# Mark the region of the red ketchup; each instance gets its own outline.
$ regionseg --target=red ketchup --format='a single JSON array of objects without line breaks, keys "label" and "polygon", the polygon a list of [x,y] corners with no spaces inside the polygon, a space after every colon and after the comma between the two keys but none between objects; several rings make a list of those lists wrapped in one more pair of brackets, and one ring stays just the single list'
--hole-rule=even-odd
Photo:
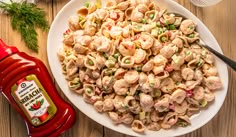
[{"label": "red ketchup", "polygon": [[12,106],[22,117],[25,120],[29,136],[36,137],[54,137],[58,136],[68,129],[72,126],[75,120],[75,113],[74,109],[59,96],[45,65],[41,61],[22,52],[19,52],[17,48],[8,46],[0,39],[0,91],[6,98]]}]

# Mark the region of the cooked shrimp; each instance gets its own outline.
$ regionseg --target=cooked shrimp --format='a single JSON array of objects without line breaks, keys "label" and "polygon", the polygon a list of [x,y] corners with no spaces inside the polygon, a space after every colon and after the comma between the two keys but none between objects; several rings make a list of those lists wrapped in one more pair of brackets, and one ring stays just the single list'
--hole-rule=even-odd
[{"label": "cooked shrimp", "polygon": [[166,45],[168,46],[164,46],[160,51],[160,55],[161,55],[168,59],[172,57],[176,51],[177,47],[172,45]]},{"label": "cooked shrimp", "polygon": [[72,31],[74,31],[80,29],[81,27],[79,24],[79,17],[77,16],[70,16],[68,21],[69,27]]},{"label": "cooked shrimp", "polygon": [[159,112],[163,112],[169,109],[169,107],[170,97],[166,96],[168,97],[165,97],[154,104],[154,108]]},{"label": "cooked shrimp", "polygon": [[222,87],[222,84],[219,77],[215,76],[210,76],[206,78],[205,79],[205,83],[206,85],[210,90],[214,90],[219,89]]},{"label": "cooked shrimp", "polygon": [[139,84],[142,85],[146,82],[147,82],[148,78],[148,76],[143,72],[141,72],[139,76]]},{"label": "cooked shrimp", "polygon": [[127,113],[123,115],[122,116],[120,119],[122,123],[127,124],[131,124],[133,122],[134,118],[132,114],[128,113]]},{"label": "cooked shrimp", "polygon": [[192,69],[188,68],[185,68],[181,70],[181,74],[183,78],[184,79],[188,81],[193,79],[194,75],[194,71]]},{"label": "cooked shrimp", "polygon": [[141,47],[144,49],[149,49],[153,46],[154,42],[154,40],[151,35],[143,34],[142,33],[139,39],[140,43],[141,43]]},{"label": "cooked shrimp", "polygon": [[143,17],[144,17],[144,14],[136,10],[133,10],[131,14],[131,21],[135,22],[139,22],[137,23],[141,22]]},{"label": "cooked shrimp", "polygon": [[180,28],[181,31],[185,34],[189,34],[193,33],[193,32],[195,29],[195,24],[192,20],[188,19],[186,20],[185,20],[181,23]]},{"label": "cooked shrimp", "polygon": [[117,123],[121,123],[120,118],[119,120],[119,115],[115,112],[108,112],[108,116],[110,117],[113,122]]},{"label": "cooked shrimp", "polygon": [[133,130],[140,133],[140,132],[144,132],[145,128],[144,124],[140,121],[138,120],[134,120],[132,123],[131,127],[132,129]]},{"label": "cooked shrimp", "polygon": [[179,104],[181,104],[185,98],[186,96],[186,92],[182,89],[176,89],[171,95],[171,99]]},{"label": "cooked shrimp", "polygon": [[95,49],[100,52],[108,52],[112,44],[110,40],[111,39],[107,39],[109,38],[102,36],[104,37],[99,37],[94,40],[91,44],[94,45]]},{"label": "cooked shrimp", "polygon": [[140,93],[139,95],[140,99],[140,104],[143,110],[146,111],[150,111],[154,104],[152,96],[149,95],[144,93]]},{"label": "cooked shrimp", "polygon": [[162,123],[161,122],[161,127],[165,129],[171,128],[176,122],[177,122],[178,118],[177,114],[174,112],[168,112],[168,113],[165,117]]},{"label": "cooked shrimp", "polygon": [[133,42],[129,41],[124,41],[122,42],[121,42],[118,48],[119,52],[124,56],[130,56],[134,55],[135,51],[135,47]]},{"label": "cooked shrimp", "polygon": [[193,91],[193,98],[198,101],[202,100],[204,97],[204,88],[200,86],[196,86]]},{"label": "cooked shrimp", "polygon": [[161,129],[160,123],[159,125],[157,122],[153,122],[151,123],[146,127],[150,130],[155,131],[157,131]]},{"label": "cooked shrimp", "polygon": [[152,121],[157,122],[164,119],[164,117],[163,116],[159,116],[157,111],[151,111],[150,117]]},{"label": "cooked shrimp", "polygon": [[204,63],[203,68],[204,75],[209,76],[216,76],[218,72],[217,71],[216,67],[211,67],[210,65],[206,64],[205,65]]},{"label": "cooked shrimp", "polygon": [[103,110],[103,101],[96,101],[94,104],[95,109],[99,112],[102,112]]},{"label": "cooked shrimp", "polygon": [[123,29],[120,27],[116,26],[112,26],[110,32],[110,36],[115,39],[116,38],[122,35]]},{"label": "cooked shrimp", "polygon": [[130,84],[136,83],[138,81],[139,77],[139,73],[138,72],[134,70],[132,70],[128,71],[126,74],[125,72],[124,78],[126,81],[127,82]]},{"label": "cooked shrimp", "polygon": [[148,72],[152,70],[154,66],[154,64],[153,60],[149,60],[142,68],[143,73],[144,72]]},{"label": "cooked shrimp", "polygon": [[113,100],[108,98],[107,100],[106,98],[103,102],[103,111],[110,111],[114,109],[113,102],[112,104]]},{"label": "cooked shrimp", "polygon": [[215,96],[206,86],[204,89],[205,96],[204,94],[204,99],[209,102],[210,102],[214,100]]},{"label": "cooked shrimp", "polygon": [[171,42],[174,44],[179,48],[182,48],[183,46],[183,40],[177,37],[178,38],[176,38]]},{"label": "cooked shrimp", "polygon": [[146,56],[146,51],[140,48],[141,49],[136,49],[135,52],[134,57],[135,63],[140,63],[145,60]]},{"label": "cooked shrimp", "polygon": [[179,104],[180,103],[175,103],[174,101],[174,109],[176,113],[183,114],[187,111],[188,107],[188,105],[185,99],[183,102]]},{"label": "cooked shrimp", "polygon": [[124,98],[125,100],[124,96],[122,96],[116,95],[114,99],[113,100],[113,104],[116,110],[119,110],[117,111],[124,113],[122,112],[126,112],[126,108],[124,106]]},{"label": "cooked shrimp", "polygon": [[113,88],[116,94],[119,95],[125,95],[128,91],[128,87],[130,86],[125,79],[121,79],[116,81],[115,82],[113,86]]}]

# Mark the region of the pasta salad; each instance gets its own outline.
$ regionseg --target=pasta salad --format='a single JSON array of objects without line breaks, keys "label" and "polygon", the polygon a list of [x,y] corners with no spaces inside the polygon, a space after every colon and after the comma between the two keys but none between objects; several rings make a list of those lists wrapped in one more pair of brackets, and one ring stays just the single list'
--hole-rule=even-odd
[{"label": "pasta salad", "polygon": [[68,83],[69,88],[83,97],[84,101],[94,106],[97,112],[102,113],[107,113],[110,118],[114,123],[118,124],[122,123],[130,126],[136,132],[143,133],[146,129],[157,131],[161,129],[169,129],[176,126],[183,127],[190,125],[190,117],[194,114],[199,112],[200,108],[206,107],[208,103],[214,100],[214,91],[221,88],[222,84],[215,66],[214,65],[214,57],[209,51],[198,44],[199,34],[196,30],[196,24],[190,19],[184,19],[174,14],[169,13],[167,9],[162,9],[157,4],[150,0],[109,0],[104,8],[97,4],[87,2],[84,6],[78,9],[76,15],[70,16],[68,20],[69,29],[64,34],[63,47],[57,52],[59,60],[61,61],[62,71]]}]

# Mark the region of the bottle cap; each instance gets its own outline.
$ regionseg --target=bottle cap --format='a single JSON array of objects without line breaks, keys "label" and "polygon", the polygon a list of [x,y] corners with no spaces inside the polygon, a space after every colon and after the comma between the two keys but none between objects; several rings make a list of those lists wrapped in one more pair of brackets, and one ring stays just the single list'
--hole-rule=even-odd
[{"label": "bottle cap", "polygon": [[1,60],[6,57],[14,53],[18,52],[18,49],[16,47],[8,46],[1,40],[3,39],[0,39],[0,60]]}]

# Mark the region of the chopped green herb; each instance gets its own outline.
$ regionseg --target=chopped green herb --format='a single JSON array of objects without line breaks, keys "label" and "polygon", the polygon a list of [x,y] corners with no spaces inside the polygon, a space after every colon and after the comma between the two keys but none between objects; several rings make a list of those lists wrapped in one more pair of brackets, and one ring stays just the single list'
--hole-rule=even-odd
[{"label": "chopped green herb", "polygon": [[191,55],[192,52],[191,51],[187,51],[186,54],[187,56]]},{"label": "chopped green herb", "polygon": [[172,25],[169,25],[170,30],[175,30],[176,29],[175,25],[171,24]]},{"label": "chopped green herb", "polygon": [[108,59],[108,55],[105,53],[103,53],[103,56],[107,59]]},{"label": "chopped green herb", "polygon": [[87,1],[84,6],[88,8],[90,5],[89,1],[88,3]]},{"label": "chopped green herb", "polygon": [[126,105],[124,104],[120,105],[125,109],[129,109],[130,108]]},{"label": "chopped green herb", "polygon": [[63,71],[66,71],[66,65],[63,66]]},{"label": "chopped green herb", "polygon": [[94,62],[93,61],[89,59],[88,61],[89,65],[94,65]]},{"label": "chopped green herb", "polygon": [[140,92],[140,90],[136,90],[136,93],[135,91],[134,96],[138,96]]},{"label": "chopped green herb", "polygon": [[125,96],[124,94],[125,97],[129,95],[130,94],[129,90],[128,92],[126,92]]},{"label": "chopped green herb", "polygon": [[141,72],[142,72],[142,66],[138,66],[136,69],[136,71]]},{"label": "chopped green herb", "polygon": [[142,21],[142,23],[146,24],[147,22],[147,20],[143,18]]},{"label": "chopped green herb", "polygon": [[197,64],[198,68],[199,67],[202,65],[203,61],[201,59]]},{"label": "chopped green herb", "polygon": [[149,16],[152,20],[154,18],[154,14],[150,14]]},{"label": "chopped green herb", "polygon": [[[4,11],[4,12],[1,13],[7,13],[7,14],[11,19],[11,23],[10,23],[13,29],[14,30],[18,31],[21,35],[22,40],[23,40],[28,48],[35,52],[38,52],[38,39],[37,35],[36,28],[39,28],[43,30],[43,31],[47,31],[49,29],[49,25],[48,22],[46,18],[46,12],[44,12],[42,8],[40,8],[34,4],[30,4],[25,1],[25,0],[17,2],[17,1],[10,0],[9,4],[7,1],[6,3],[0,0],[0,9]],[[1,19],[2,21],[2,16]]]}]

